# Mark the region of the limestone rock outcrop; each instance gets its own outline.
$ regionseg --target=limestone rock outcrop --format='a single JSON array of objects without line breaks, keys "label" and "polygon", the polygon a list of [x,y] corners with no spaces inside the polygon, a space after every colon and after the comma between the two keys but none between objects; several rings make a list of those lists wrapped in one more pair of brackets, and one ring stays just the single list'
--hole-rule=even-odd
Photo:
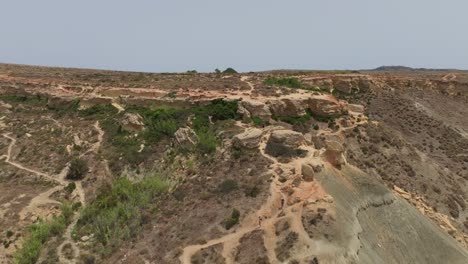
[{"label": "limestone rock outcrop", "polygon": [[254,128],[250,129],[248,129],[244,132],[233,137],[232,144],[233,142],[233,146],[240,148],[244,148],[253,149],[258,147],[260,143],[262,135],[262,130]]},{"label": "limestone rock outcrop", "polygon": [[335,98],[332,96],[326,95],[324,96],[318,96],[309,98],[308,101],[307,108],[313,113],[319,116],[326,117],[338,116],[344,113],[346,109],[345,105],[341,103]]}]

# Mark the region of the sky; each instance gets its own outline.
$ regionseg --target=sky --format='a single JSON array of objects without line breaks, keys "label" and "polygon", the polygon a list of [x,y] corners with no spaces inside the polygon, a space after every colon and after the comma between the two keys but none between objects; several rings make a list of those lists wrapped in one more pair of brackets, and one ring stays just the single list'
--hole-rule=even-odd
[{"label": "sky", "polygon": [[189,70],[205,72],[232,67],[239,71],[256,71],[276,69],[367,69],[385,65],[402,65],[414,67],[468,69],[468,1],[464,0],[250,0],[90,0],[69,1],[56,0],[2,0],[0,7],[0,62],[53,66],[156,72],[183,72]]}]

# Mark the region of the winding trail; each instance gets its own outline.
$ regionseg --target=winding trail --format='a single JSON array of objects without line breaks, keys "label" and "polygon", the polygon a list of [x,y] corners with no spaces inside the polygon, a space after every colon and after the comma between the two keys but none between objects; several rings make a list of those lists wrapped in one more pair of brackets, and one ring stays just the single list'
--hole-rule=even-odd
[{"label": "winding trail", "polygon": [[46,179],[57,183],[61,185],[65,185],[66,183],[64,180],[60,179],[39,171],[25,167],[22,165],[18,163],[11,160],[12,153],[14,145],[16,144],[17,140],[9,135],[9,133],[5,134],[3,134],[3,136],[11,141],[10,146],[9,144],[8,150],[6,156],[5,162],[17,168],[37,175]]},{"label": "winding trail", "polygon": [[[10,136],[10,133],[6,133],[2,136],[12,141],[8,147],[7,154],[1,156],[5,158],[5,162],[17,168],[39,176],[43,178],[57,183],[59,185],[53,187],[33,198],[27,206],[20,211],[19,215],[22,222],[32,213],[37,212],[40,207],[47,204],[62,204],[59,202],[50,198],[55,192],[60,191],[69,183],[72,182],[65,179],[68,171],[68,165],[57,175],[55,177],[37,170],[26,167],[16,162],[12,161],[12,155],[13,149],[18,140]],[[76,211],[73,216],[72,221],[68,226],[64,234],[64,242],[57,248],[57,252],[60,262],[61,263],[77,263],[77,260],[80,255],[80,251],[72,237],[72,232],[79,218],[79,211]],[[95,130],[98,132],[97,138],[98,136],[97,142],[92,145],[88,150],[79,156],[82,157],[91,152],[97,153],[102,144],[104,133],[100,126],[98,120],[94,125]],[[81,181],[75,181],[76,187],[74,191],[78,199],[82,206],[86,205],[85,193],[84,192]],[[71,260],[66,257],[62,249],[68,244],[72,247],[74,257]]]},{"label": "winding trail", "polygon": [[[72,237],[72,233],[79,219],[80,214],[78,210],[74,215],[70,224],[67,228],[64,235],[64,240],[61,245],[57,249],[57,253],[59,257],[60,263],[64,263],[75,264],[80,255],[80,250]],[[91,152],[97,153],[101,146],[103,141],[104,132],[101,128],[98,120],[94,125],[95,130],[98,132],[98,138],[97,142],[92,145],[86,152],[80,155],[81,158],[88,153]],[[76,193],[79,198],[82,207],[86,206],[85,194],[82,185],[81,181],[76,181],[76,190],[75,188]],[[70,245],[72,249],[73,253],[72,259],[68,259],[63,251],[66,245]]]}]

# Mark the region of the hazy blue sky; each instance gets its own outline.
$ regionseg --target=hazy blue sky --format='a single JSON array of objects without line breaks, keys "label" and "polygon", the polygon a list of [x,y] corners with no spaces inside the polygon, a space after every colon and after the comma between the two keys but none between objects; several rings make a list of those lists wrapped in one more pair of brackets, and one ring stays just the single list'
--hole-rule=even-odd
[{"label": "hazy blue sky", "polygon": [[300,69],[353,69],[372,68],[382,65],[404,65],[418,67],[457,68],[468,69],[468,0],[248,0],[164,0],[83,0],[75,1],[53,0],[4,0],[0,6],[0,62],[158,72],[196,70],[207,71],[230,66],[242,71],[288,68]]}]

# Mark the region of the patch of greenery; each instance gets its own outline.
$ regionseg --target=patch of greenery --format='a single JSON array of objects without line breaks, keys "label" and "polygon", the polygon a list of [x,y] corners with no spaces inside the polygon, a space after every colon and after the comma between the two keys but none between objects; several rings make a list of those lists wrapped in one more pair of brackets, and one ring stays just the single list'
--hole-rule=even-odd
[{"label": "patch of greenery", "polygon": [[293,88],[300,88],[303,86],[300,80],[296,78],[283,78],[269,77],[264,80],[264,84],[268,85],[283,86]]},{"label": "patch of greenery", "polygon": [[135,237],[142,230],[142,226],[150,219],[150,214],[157,211],[156,200],[163,193],[169,189],[169,183],[157,174],[146,175],[140,182],[132,182],[125,177],[120,177],[110,185],[103,188],[95,200],[83,209],[81,216],[77,223],[76,232],[81,235],[85,235],[94,234],[97,243],[101,246],[102,252],[105,255],[113,252],[122,242]]},{"label": "patch of greenery", "polygon": [[188,115],[187,111],[183,110],[176,109],[170,108],[162,108],[152,109],[133,106],[128,111],[139,113],[143,118],[145,124],[146,130],[144,133],[144,138],[150,142],[156,142],[160,141],[164,137],[172,137],[177,130],[185,124],[185,121]]},{"label": "patch of greenery", "polygon": [[21,249],[14,253],[14,257],[15,263],[22,264],[28,264],[35,263],[37,260],[44,244],[53,236],[57,236],[63,233],[67,226],[71,222],[71,218],[73,214],[73,208],[68,204],[63,204],[61,208],[61,215],[53,217],[51,220],[40,220],[28,227],[29,232],[24,241],[23,246]]},{"label": "patch of greenery", "polygon": [[78,158],[72,160],[70,164],[68,174],[67,172],[66,178],[70,180],[80,180],[84,178],[88,172],[89,168],[86,161],[82,159]]},{"label": "patch of greenery", "polygon": [[78,110],[80,101],[79,99],[75,99],[70,102],[60,106],[61,107],[55,107],[54,109],[60,117],[71,113],[76,113]]},{"label": "patch of greenery", "polygon": [[278,116],[273,117],[273,119],[278,120],[294,125],[303,124],[310,120],[312,116],[311,115],[309,112],[305,112],[307,113],[303,115],[298,117],[288,116],[282,116],[276,117]]},{"label": "patch of greenery", "polygon": [[45,106],[47,102],[47,98],[42,96],[38,94],[39,95],[0,95],[0,100],[10,103],[21,103],[36,106]]},{"label": "patch of greenery", "polygon": [[118,113],[118,112],[117,108],[116,108],[110,104],[103,104],[105,105],[98,104],[82,110],[79,110],[79,115],[83,117],[90,117],[97,118],[95,117],[102,119],[102,118],[112,116]]},{"label": "patch of greenery", "polygon": [[125,159],[128,164],[134,165],[140,163],[142,158],[143,153],[138,153],[141,144],[139,139],[132,136],[132,134],[122,129],[121,125],[112,118],[107,118],[109,119],[105,119],[101,122],[101,126],[105,132],[106,141],[115,149],[107,154],[111,155],[108,158],[111,162],[116,161],[121,157]]},{"label": "patch of greenery", "polygon": [[222,99],[213,99],[209,104],[201,106],[195,107],[193,111],[197,117],[194,119],[201,119],[199,120],[194,120],[194,129],[199,130],[209,126],[209,116],[211,116],[211,121],[214,122],[224,120],[232,119],[236,119],[240,118],[240,116],[237,111],[238,111],[238,100],[227,101]]},{"label": "patch of greenery", "polygon": [[227,218],[224,223],[225,225],[226,230],[227,230],[231,229],[234,225],[238,224],[240,216],[240,212],[236,209],[234,208],[231,214],[230,218]]}]

